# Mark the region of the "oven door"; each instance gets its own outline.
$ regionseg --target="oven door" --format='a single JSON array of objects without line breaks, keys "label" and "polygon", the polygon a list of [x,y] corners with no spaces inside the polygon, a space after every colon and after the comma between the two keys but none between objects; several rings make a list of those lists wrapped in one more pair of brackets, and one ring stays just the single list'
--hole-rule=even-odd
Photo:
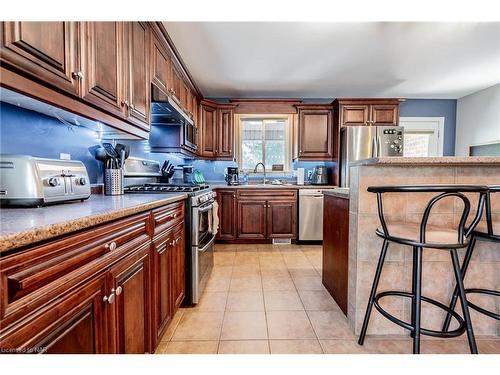
[{"label": "oven door", "polygon": [[193,208],[193,246],[197,247],[202,248],[214,237],[213,230],[213,200],[212,202],[206,203],[201,206]]}]

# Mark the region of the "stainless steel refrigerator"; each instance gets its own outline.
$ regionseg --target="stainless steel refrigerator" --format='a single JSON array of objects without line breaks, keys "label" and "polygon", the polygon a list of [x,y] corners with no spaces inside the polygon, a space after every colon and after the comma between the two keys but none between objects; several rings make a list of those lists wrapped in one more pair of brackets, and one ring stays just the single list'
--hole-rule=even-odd
[{"label": "stainless steel refrigerator", "polygon": [[341,140],[340,177],[340,187],[349,187],[349,163],[354,161],[379,157],[404,156],[404,128],[397,126],[346,126],[341,129]]}]

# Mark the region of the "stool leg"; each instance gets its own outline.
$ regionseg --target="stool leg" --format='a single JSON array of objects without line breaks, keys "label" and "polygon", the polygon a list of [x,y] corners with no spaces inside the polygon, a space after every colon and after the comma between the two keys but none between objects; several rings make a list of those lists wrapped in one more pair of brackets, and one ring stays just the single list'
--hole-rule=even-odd
[{"label": "stool leg", "polygon": [[[415,295],[416,287],[415,282],[416,278],[415,277],[416,273],[416,269],[415,268],[417,264],[417,258],[416,260],[417,252],[417,247],[413,246],[413,250],[412,277],[412,293],[413,297]],[[413,327],[415,326],[414,315],[412,312],[411,320],[411,324]],[[410,337],[414,338],[414,331],[410,331]]]},{"label": "stool leg", "polygon": [[366,310],[363,324],[360,335],[358,340],[358,344],[363,345],[367,330],[370,316],[375,299],[376,293],[380,278],[387,250],[389,243],[387,240],[384,240],[379,259],[372,286],[367,306]]},{"label": "stool leg", "polygon": [[420,339],[421,317],[421,296],[422,274],[422,251],[423,251],[421,247],[416,247],[414,250],[414,263],[413,286],[414,292],[412,302],[412,310],[413,336],[413,354],[420,354]]},{"label": "stool leg", "polygon": [[[472,256],[473,251],[476,241],[476,237],[473,235],[469,243],[461,269],[462,281],[465,277],[465,275]],[[451,301],[449,306],[451,310],[454,310],[459,296],[459,290],[458,285],[456,285],[452,295]],[[452,317],[451,313],[448,312],[444,321],[442,331],[446,332],[449,328],[451,321]]]},{"label": "stool leg", "polygon": [[466,325],[467,335],[470,348],[472,354],[477,354],[478,352],[476,344],[473,330],[466,297],[463,282],[463,274],[461,273],[459,261],[456,249],[451,249],[450,251],[456,280],[459,293],[460,301],[462,306],[463,314]]}]

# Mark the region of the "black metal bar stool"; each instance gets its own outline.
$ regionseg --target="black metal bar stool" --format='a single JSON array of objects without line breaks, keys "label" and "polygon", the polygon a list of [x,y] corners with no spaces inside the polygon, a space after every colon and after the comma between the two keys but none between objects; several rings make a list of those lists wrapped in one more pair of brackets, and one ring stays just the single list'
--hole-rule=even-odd
[{"label": "black metal bar stool", "polygon": [[[363,346],[373,305],[385,317],[394,323],[410,331],[413,341],[413,354],[420,354],[420,336],[425,335],[444,338],[455,337],[467,332],[471,353],[478,353],[476,345],[463,283],[463,278],[456,249],[468,247],[468,237],[479,222],[481,218],[488,187],[484,186],[462,185],[431,185],[405,186],[385,186],[369,187],[368,191],[377,194],[378,213],[381,225],[375,233],[384,240],[374,278],[358,343]],[[422,295],[422,251],[429,248],[445,250],[450,252],[459,297],[461,301],[463,313],[463,318],[452,309],[440,302]],[[412,292],[396,291],[387,291],[377,294],[377,290],[388,247],[391,242],[412,246],[413,256]],[[382,193],[425,193],[433,192],[438,194],[430,200],[426,207],[420,224],[414,224],[402,222],[394,223],[386,223],[384,215]],[[441,200],[450,197],[460,198],[464,206],[457,229],[427,225],[430,213],[435,204]],[[445,332],[421,328],[421,306],[422,300],[446,311],[458,321],[459,325],[457,329]],[[390,314],[380,306],[379,300],[387,296],[400,296],[412,299],[411,323],[406,322]],[[477,213],[467,229],[466,224],[470,211],[470,201],[463,193],[478,193],[479,197],[478,202]]]},{"label": "black metal bar stool", "polygon": [[[491,205],[491,193],[500,193],[500,186],[490,186],[486,196],[486,220],[485,225],[478,225],[472,233],[467,249],[461,269],[462,279],[465,277],[475,246],[477,239],[499,243],[500,243],[500,221],[493,221]],[[496,296],[500,296],[500,291],[478,288],[465,288],[465,294],[474,293]],[[500,315],[476,305],[468,300],[468,306],[479,312],[496,320],[500,320]],[[454,310],[460,293],[458,283],[453,293],[449,307],[451,311]],[[443,331],[447,332],[449,328],[452,316],[451,312],[449,311],[445,319],[443,326]]]}]

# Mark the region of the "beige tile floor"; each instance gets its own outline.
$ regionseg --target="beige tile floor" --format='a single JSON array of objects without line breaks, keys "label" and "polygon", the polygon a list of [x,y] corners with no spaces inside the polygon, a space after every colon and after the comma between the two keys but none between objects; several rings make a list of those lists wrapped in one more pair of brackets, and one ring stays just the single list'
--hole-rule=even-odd
[{"label": "beige tile floor", "polygon": [[[215,265],[202,300],[196,307],[179,309],[155,353],[182,354],[306,354],[411,353],[412,346],[409,338],[367,337],[364,347],[356,344],[356,337],[351,331],[341,310],[323,286],[321,280],[321,246],[274,245],[216,245]],[[421,351],[425,353],[469,353],[465,337],[452,340],[423,339]],[[490,338],[477,338],[480,353],[500,353],[500,337]]]}]

